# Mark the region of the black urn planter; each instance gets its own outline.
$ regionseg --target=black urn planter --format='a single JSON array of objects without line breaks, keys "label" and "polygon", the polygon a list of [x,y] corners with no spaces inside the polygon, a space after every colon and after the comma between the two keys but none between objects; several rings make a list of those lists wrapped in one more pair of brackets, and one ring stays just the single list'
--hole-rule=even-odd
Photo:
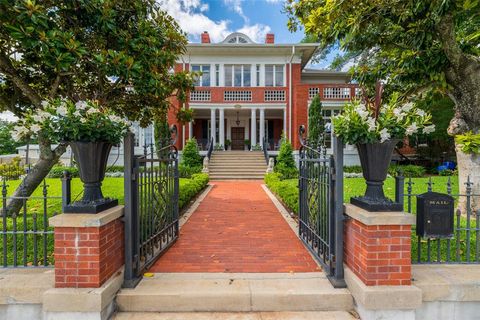
[{"label": "black urn planter", "polygon": [[389,140],[382,143],[356,144],[360,160],[364,178],[366,179],[367,188],[364,196],[351,198],[351,204],[355,205],[369,211],[403,211],[403,204],[394,202],[391,200],[385,197],[383,189],[384,180],[386,179],[389,165],[391,161],[392,154],[395,146],[400,140]]},{"label": "black urn planter", "polygon": [[63,209],[64,213],[90,213],[95,214],[118,205],[118,200],[114,199],[104,198],[101,189],[102,181],[104,180],[108,157],[112,146],[110,142],[69,142],[74,155],[74,158],[78,165],[80,178],[84,185],[83,198],[80,200],[67,205]]}]

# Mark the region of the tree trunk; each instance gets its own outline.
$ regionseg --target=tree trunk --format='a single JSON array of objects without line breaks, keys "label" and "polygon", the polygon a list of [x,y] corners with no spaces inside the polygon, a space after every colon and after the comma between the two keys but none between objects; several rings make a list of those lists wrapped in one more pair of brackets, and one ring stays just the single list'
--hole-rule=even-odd
[{"label": "tree trunk", "polygon": [[38,140],[39,144],[40,154],[38,161],[31,170],[25,177],[22,182],[15,191],[12,196],[13,198],[7,204],[7,214],[10,216],[17,213],[21,210],[23,203],[23,199],[19,199],[14,197],[29,197],[41,183],[48,174],[53,166],[57,163],[60,157],[66,151],[66,145],[62,144],[58,145],[55,150],[51,150],[51,146],[48,140],[43,139],[40,135]]},{"label": "tree trunk", "polygon": [[[445,77],[448,83],[451,87],[449,94],[451,98],[455,103],[456,113],[449,126],[448,132],[453,136],[470,131],[478,134],[480,130],[480,57],[464,53],[461,49],[456,38],[454,18],[451,14],[447,14],[442,20],[437,27],[438,39],[442,45],[443,50],[449,61],[449,65],[445,71]],[[466,181],[468,176],[470,176],[472,194],[480,195],[480,155],[475,155],[465,154],[456,146],[459,177],[459,190],[460,194],[466,194]],[[472,209],[476,210],[480,209],[480,196],[472,197]],[[459,208],[462,212],[466,212],[466,206],[465,197],[461,197]]]},{"label": "tree trunk", "polygon": [[[467,185],[468,183],[471,191],[470,193],[475,195],[470,198],[470,209],[474,212],[480,209],[480,155],[476,154],[466,154],[456,145],[456,149],[458,169],[459,175],[458,174],[459,192],[460,194],[465,195],[467,191]],[[458,208],[461,210],[462,214],[466,214],[468,208],[467,203],[467,197],[463,196],[459,197]]]}]

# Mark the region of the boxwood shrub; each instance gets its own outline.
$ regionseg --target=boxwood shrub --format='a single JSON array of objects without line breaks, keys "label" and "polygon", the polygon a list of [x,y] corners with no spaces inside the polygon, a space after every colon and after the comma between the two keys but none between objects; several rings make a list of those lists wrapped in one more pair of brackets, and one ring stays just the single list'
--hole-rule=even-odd
[{"label": "boxwood shrub", "polygon": [[272,192],[277,195],[288,208],[296,214],[298,214],[299,207],[298,203],[299,199],[298,179],[293,179],[281,180],[281,174],[277,173],[268,173],[264,179],[265,183]]},{"label": "boxwood shrub", "polygon": [[204,188],[205,188],[209,181],[209,175],[202,173],[192,174],[191,179],[181,179],[179,184],[179,207],[180,209],[186,206],[192,198],[193,198]]}]

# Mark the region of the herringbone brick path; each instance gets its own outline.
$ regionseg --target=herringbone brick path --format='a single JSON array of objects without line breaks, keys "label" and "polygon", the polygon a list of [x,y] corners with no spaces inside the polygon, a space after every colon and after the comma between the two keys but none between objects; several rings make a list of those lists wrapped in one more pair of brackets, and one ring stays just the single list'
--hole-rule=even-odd
[{"label": "herringbone brick path", "polygon": [[262,181],[216,181],[212,189],[181,230],[179,240],[151,267],[150,272],[223,272],[242,273],[263,272],[267,273],[282,272],[309,272],[320,271],[320,268],[310,255],[261,187]]}]

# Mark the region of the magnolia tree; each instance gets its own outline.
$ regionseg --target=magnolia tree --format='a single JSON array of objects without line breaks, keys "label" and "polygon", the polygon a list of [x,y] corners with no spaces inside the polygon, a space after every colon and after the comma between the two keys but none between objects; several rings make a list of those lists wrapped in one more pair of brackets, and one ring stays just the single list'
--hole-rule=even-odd
[{"label": "magnolia tree", "polygon": [[[85,100],[94,101],[102,111],[108,110],[123,118],[138,121],[144,126],[166,113],[172,95],[181,100],[193,85],[192,76],[186,72],[173,73],[173,68],[178,56],[184,52],[187,40],[175,21],[159,9],[154,0],[106,0],[44,1],[20,0],[16,1],[0,1],[0,111],[9,110],[22,119],[29,117],[36,120],[47,116],[45,108],[53,100],[61,98],[70,105]],[[66,150],[64,141],[52,139],[52,135],[40,125],[33,124],[28,130],[36,134],[40,150],[40,158],[14,195],[30,195]],[[13,200],[9,204],[9,210],[18,210],[22,202]],[[23,137],[26,129],[18,126],[15,132]]]},{"label": "magnolia tree", "polygon": [[[384,79],[386,93],[400,91],[406,99],[436,90],[447,94],[455,103],[456,111],[448,130],[451,135],[463,135],[469,131],[478,136],[480,128],[480,2],[469,0],[446,1],[442,0],[409,0],[401,1],[379,0],[290,0],[285,9],[290,14],[289,27],[294,30],[303,25],[307,34],[312,35],[320,42],[322,51],[340,46],[347,58],[357,58],[357,65],[352,69],[354,79],[358,81],[370,95],[374,96],[374,85],[378,79]],[[480,194],[480,157],[473,153],[465,154],[457,141],[465,141],[456,138],[460,177],[460,187],[464,188],[465,176],[470,175],[474,183],[472,191],[476,194]]]}]

